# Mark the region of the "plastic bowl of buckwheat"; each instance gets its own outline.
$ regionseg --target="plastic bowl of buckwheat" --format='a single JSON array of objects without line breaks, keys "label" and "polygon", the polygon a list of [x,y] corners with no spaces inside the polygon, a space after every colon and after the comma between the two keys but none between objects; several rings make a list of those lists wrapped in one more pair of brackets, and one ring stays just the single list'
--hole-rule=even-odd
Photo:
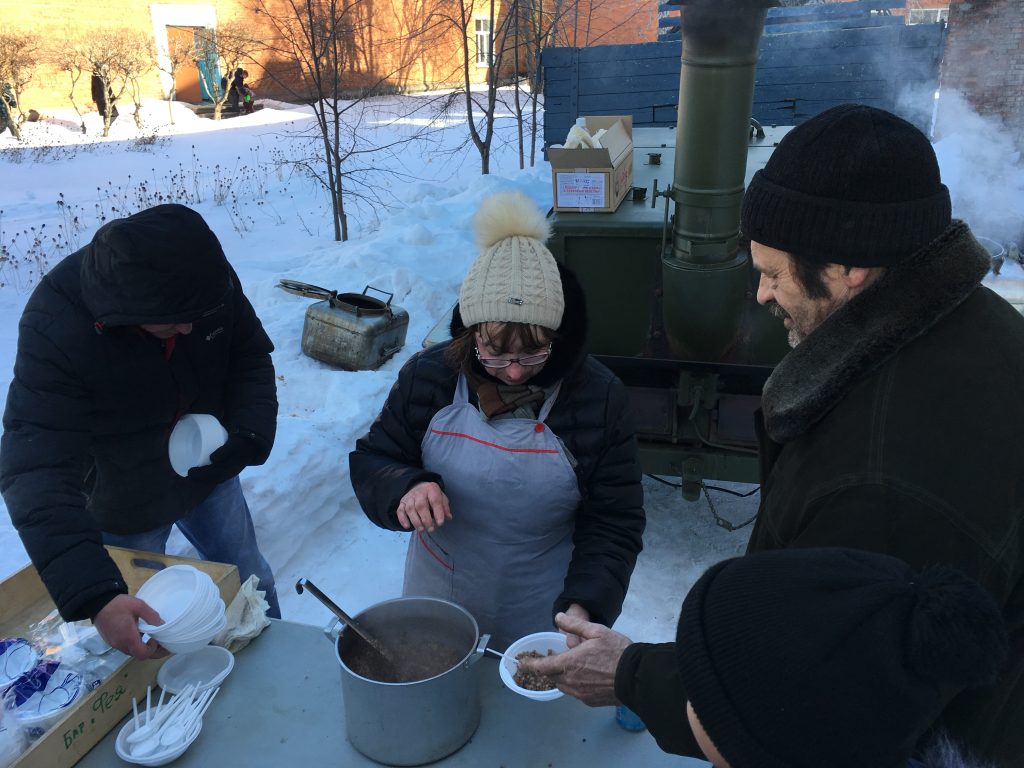
[{"label": "plastic bowl of buckwheat", "polygon": [[519,670],[520,659],[541,657],[560,654],[568,649],[565,635],[558,632],[541,632],[528,635],[512,643],[505,651],[499,663],[499,673],[502,681],[509,689],[525,697],[539,701],[548,701],[556,699],[564,695],[550,678]]}]

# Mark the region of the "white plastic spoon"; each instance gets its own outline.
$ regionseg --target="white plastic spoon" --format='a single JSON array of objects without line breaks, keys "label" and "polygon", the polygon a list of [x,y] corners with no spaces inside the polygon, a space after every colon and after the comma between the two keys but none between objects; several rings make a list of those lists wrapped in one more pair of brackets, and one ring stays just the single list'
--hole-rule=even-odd
[{"label": "white plastic spoon", "polygon": [[161,747],[165,749],[179,746],[188,741],[196,723],[201,723],[202,716],[219,690],[220,687],[206,691],[197,699],[186,707],[181,709],[176,715],[168,720],[152,735],[137,745],[131,752],[132,756],[145,757],[153,755]]},{"label": "white plastic spoon", "polygon": [[180,722],[174,722],[169,724],[161,730],[158,741],[160,746],[167,748],[180,745],[187,733],[185,725]]},{"label": "white plastic spoon", "polygon": [[161,688],[159,697],[157,703],[154,717],[159,717],[161,713],[163,705],[165,693],[165,689]]},{"label": "white plastic spoon", "polygon": [[129,746],[136,745],[148,739],[157,733],[161,725],[174,716],[176,712],[191,703],[196,686],[191,683],[177,695],[168,700],[165,708],[153,716],[152,721],[147,717],[147,722],[127,736],[126,742]]},{"label": "white plastic spoon", "polygon": [[145,757],[155,752],[160,745],[160,733],[153,733],[134,745],[129,745],[129,752],[132,757]]},{"label": "white plastic spoon", "polygon": [[134,742],[127,740],[128,750],[132,757],[147,757],[156,752],[161,746],[163,734],[166,730],[178,727],[178,718],[183,710],[179,707],[175,714],[170,714],[159,723],[154,723],[153,727],[145,730],[140,739]]}]

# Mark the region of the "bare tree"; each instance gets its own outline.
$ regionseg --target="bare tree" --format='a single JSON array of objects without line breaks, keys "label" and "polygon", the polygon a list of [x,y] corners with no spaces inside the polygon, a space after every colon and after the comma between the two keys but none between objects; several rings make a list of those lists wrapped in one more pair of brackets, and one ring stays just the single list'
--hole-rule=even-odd
[{"label": "bare tree", "polygon": [[17,119],[12,113],[9,119],[9,125],[16,138],[21,139],[20,125],[25,119],[21,96],[33,76],[40,57],[39,39],[36,35],[29,33],[21,33],[5,29],[0,31],[0,88],[9,84],[18,114]]},{"label": "bare tree", "polygon": [[120,54],[115,64],[115,75],[124,82],[126,91],[131,97],[134,107],[133,117],[136,126],[140,131],[143,127],[141,117],[141,77],[154,69],[155,49],[151,37],[141,32],[130,30],[123,30],[123,34],[118,39]]},{"label": "bare tree", "polygon": [[[241,21],[232,21],[221,25],[216,29],[197,29],[193,60],[197,65],[201,79],[214,104],[214,120],[221,119],[223,107],[230,95],[230,82],[236,70],[243,69],[243,66],[255,61],[254,56],[264,47],[262,42],[253,34],[252,25]],[[219,61],[228,75],[219,82],[208,67],[198,66],[205,61]]]},{"label": "bare tree", "polygon": [[[447,19],[461,41],[462,94],[465,103],[469,136],[481,156],[481,173],[488,174],[500,91],[503,81],[514,85],[513,106],[517,119],[517,136],[521,167],[525,165],[524,126],[527,121],[531,124],[530,164],[534,164],[539,108],[540,52],[562,32],[575,29],[575,19],[570,26],[566,20],[575,9],[577,0],[551,0],[551,6],[557,13],[545,9],[544,0],[512,0],[499,17],[495,0],[482,0],[483,11],[477,9],[477,0],[460,0]],[[487,68],[482,88],[474,89],[473,72],[480,67]],[[534,76],[529,90],[520,90],[524,73]],[[528,97],[525,106],[522,99],[524,94]],[[526,120],[527,108],[531,119]]]},{"label": "bare tree", "polygon": [[121,65],[122,58],[128,55],[129,42],[134,36],[130,29],[122,28],[109,28],[96,30],[81,38],[75,47],[84,63],[91,69],[91,86],[92,96],[103,119],[103,137],[108,136],[111,123],[117,115],[116,102],[122,98],[129,87],[130,83]]},{"label": "bare tree", "polygon": [[173,103],[177,97],[176,86],[176,76],[182,67],[195,61],[198,57],[194,36],[187,42],[180,38],[169,36],[166,57],[158,66],[160,70],[170,77],[170,84],[167,97],[170,123],[174,125],[174,116]]},{"label": "bare tree", "polygon": [[[603,0],[514,0],[515,23],[519,28],[516,47],[516,72],[526,75],[516,83],[523,87],[526,104],[521,110],[518,96],[515,103],[516,117],[521,127],[526,122],[530,127],[529,163],[534,166],[536,160],[538,135],[541,124],[539,119],[540,97],[544,89],[544,73],[541,58],[545,48],[560,46],[588,46],[601,44],[607,32],[597,35],[593,30],[593,19],[601,15],[616,22],[604,25],[609,31],[628,22],[640,14],[646,12],[647,7],[643,0],[636,0],[631,11],[624,4]],[[521,146],[520,155],[525,154]]]},{"label": "bare tree", "polygon": [[[375,93],[400,72],[396,71],[374,72],[375,55],[369,55],[372,48],[386,43],[373,37],[368,5],[361,0],[284,0],[280,3],[256,0],[255,8],[272,30],[272,51],[289,65],[283,69],[267,70],[266,74],[293,98],[311,105],[316,121],[316,140],[319,145],[318,155],[292,162],[320,182],[330,198],[335,240],[344,241],[349,237],[347,199],[353,195],[375,207],[385,206],[380,187],[368,182],[378,173],[372,156],[393,150],[395,146],[415,139],[407,136],[386,145],[370,145],[361,137],[360,128],[368,108],[365,97]],[[407,65],[399,62],[398,69]]]},{"label": "bare tree", "polygon": [[[458,0],[452,7],[447,19],[455,33],[460,39],[462,90],[470,139],[478,151],[481,161],[481,174],[489,174],[491,144],[493,140],[499,78],[510,37],[508,20],[512,17],[506,15],[501,26],[496,29],[496,0],[484,0],[485,13],[477,13],[475,0]],[[485,79],[482,92],[473,92],[473,73],[479,67],[485,68]]]},{"label": "bare tree", "polygon": [[70,89],[68,93],[68,99],[79,118],[82,133],[86,133],[86,125],[84,119],[84,109],[76,99],[76,89],[84,77],[88,80],[88,75],[91,71],[90,66],[75,45],[73,35],[70,30],[65,30],[64,34],[51,51],[51,58],[54,65],[58,70],[67,74],[70,80]]}]

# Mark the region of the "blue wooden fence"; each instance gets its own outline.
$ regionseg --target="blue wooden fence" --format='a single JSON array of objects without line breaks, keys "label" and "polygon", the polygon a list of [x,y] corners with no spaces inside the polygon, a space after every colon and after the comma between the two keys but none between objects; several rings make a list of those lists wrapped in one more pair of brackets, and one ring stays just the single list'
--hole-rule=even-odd
[{"label": "blue wooden fence", "polygon": [[[885,14],[889,9],[903,7],[905,0],[862,0],[858,2],[770,9],[759,51],[752,115],[764,124],[794,125],[839,103],[857,102],[895,111],[924,129],[928,128],[945,40],[945,24],[904,25],[905,16]],[[579,48],[552,48],[544,51],[545,145],[562,142],[577,116],[630,113],[635,127],[675,125],[682,44],[678,39],[664,42]]]},{"label": "blue wooden fence", "polygon": [[[856,0],[849,2],[770,8],[767,14],[765,33],[770,34],[797,31],[813,31],[871,26],[899,25],[903,23],[902,15],[892,15],[892,9],[904,9],[906,0]],[[663,1],[659,6],[659,41],[680,40],[680,5]]]}]

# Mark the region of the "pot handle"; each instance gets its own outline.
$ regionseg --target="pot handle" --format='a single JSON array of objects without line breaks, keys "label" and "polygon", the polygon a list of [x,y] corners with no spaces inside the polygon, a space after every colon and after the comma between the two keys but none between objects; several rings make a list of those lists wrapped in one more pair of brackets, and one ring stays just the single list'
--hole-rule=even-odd
[{"label": "pot handle", "polygon": [[330,623],[323,628],[323,632],[325,636],[332,644],[336,644],[344,625],[342,621],[335,616]]},{"label": "pot handle", "polygon": [[488,634],[483,634],[479,639],[476,647],[463,664],[467,668],[473,665],[481,659],[487,650],[487,646],[491,636]]}]

